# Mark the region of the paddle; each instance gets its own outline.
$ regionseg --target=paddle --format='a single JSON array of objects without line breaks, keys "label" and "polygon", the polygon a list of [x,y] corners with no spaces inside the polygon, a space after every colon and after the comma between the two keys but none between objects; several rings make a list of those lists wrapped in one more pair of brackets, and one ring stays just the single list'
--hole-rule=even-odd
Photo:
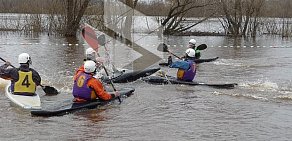
[{"label": "paddle", "polygon": [[168,46],[164,43],[160,43],[157,49],[159,51],[163,52],[167,52],[180,59],[181,61],[182,59],[182,58],[176,55],[170,51],[169,52]]},{"label": "paddle", "polygon": [[206,44],[202,44],[200,45],[195,49],[198,50],[204,50],[208,47],[207,46]]},{"label": "paddle", "polygon": [[[44,92],[48,95],[55,95],[59,93],[58,90],[53,87],[49,86],[45,86],[40,84],[40,85]],[[8,61],[4,60],[1,56],[0,58],[3,62],[7,62]],[[11,64],[10,65],[11,67],[16,68],[16,67]]]},{"label": "paddle", "polygon": [[[173,53],[169,51],[168,47],[165,43],[161,43],[161,45],[160,43],[157,49],[158,51],[167,52],[168,52],[174,56],[180,59],[181,60],[184,58],[180,57],[179,57]],[[220,57],[214,57],[216,58],[206,59],[196,59],[193,61],[197,64],[205,62],[209,62],[217,60]],[[195,49],[198,50],[203,50],[207,48],[207,45],[206,44],[202,44],[200,45]],[[160,66],[167,66],[169,65],[168,61],[167,63],[159,63]]]},{"label": "paddle", "polygon": [[[197,64],[203,63],[206,62],[211,62],[216,60],[220,57],[213,57],[215,58],[203,59],[196,59],[193,61]],[[169,63],[167,62],[163,62],[158,64],[161,66],[169,66]]]},{"label": "paddle", "polygon": [[98,44],[102,45],[100,46],[105,46],[106,42],[105,35],[103,34],[101,35],[97,38],[98,42]]},{"label": "paddle", "polygon": [[[96,54],[99,58],[100,56],[98,52],[98,40],[95,34],[95,31],[91,28],[88,26],[84,26],[84,28],[82,30],[82,36],[89,45],[90,47],[96,51]],[[103,68],[107,76],[108,78],[109,76],[109,74],[107,70],[103,64],[103,62],[101,62]],[[110,78],[110,83],[112,87],[115,92],[117,91],[111,79]],[[120,103],[122,102],[120,98],[120,96],[118,96],[118,99]]]},{"label": "paddle", "polygon": [[[98,44],[104,47],[107,54],[108,54],[108,50],[106,46],[105,47],[106,43],[106,39],[104,34],[103,34],[101,35],[97,38],[97,40]],[[116,73],[122,73],[126,71],[122,70],[124,71],[120,71],[116,68],[114,64],[110,64],[112,65],[113,72]]]},{"label": "paddle", "polygon": [[[157,49],[158,51],[167,52],[168,52],[174,56],[180,59],[181,59],[183,58],[179,57],[170,51],[169,52],[168,46],[164,43],[160,43]],[[202,44],[200,45],[195,49],[198,50],[203,50],[207,48],[207,45],[206,44]]]},{"label": "paddle", "polygon": [[[83,39],[85,35],[89,37],[86,39],[85,39],[92,49],[97,50],[98,50],[98,44],[102,46],[104,46],[105,50],[108,51],[105,45],[106,43],[105,35],[104,34],[100,35],[97,39],[94,31],[90,26],[86,24],[83,26],[82,33],[82,34]],[[113,71],[116,72],[122,73],[125,71],[118,71],[114,65],[112,63],[113,69]]]}]

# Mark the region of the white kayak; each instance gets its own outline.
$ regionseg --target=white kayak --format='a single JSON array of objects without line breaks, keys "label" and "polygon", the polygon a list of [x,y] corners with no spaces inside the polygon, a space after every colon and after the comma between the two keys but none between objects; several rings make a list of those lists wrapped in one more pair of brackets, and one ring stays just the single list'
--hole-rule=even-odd
[{"label": "white kayak", "polygon": [[27,110],[41,109],[41,102],[40,98],[38,94],[32,95],[34,96],[17,95],[12,94],[10,88],[10,84],[6,86],[5,90],[5,94],[12,102],[18,106]]}]

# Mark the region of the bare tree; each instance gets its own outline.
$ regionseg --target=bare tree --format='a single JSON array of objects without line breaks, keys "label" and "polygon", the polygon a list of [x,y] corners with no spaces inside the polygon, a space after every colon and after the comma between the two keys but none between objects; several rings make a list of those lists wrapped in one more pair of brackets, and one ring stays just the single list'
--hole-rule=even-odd
[{"label": "bare tree", "polygon": [[[133,10],[130,10],[130,11],[126,13],[126,17],[123,28],[123,32],[124,36],[128,39],[131,39],[131,31],[132,27],[133,15]],[[135,4],[133,0],[126,0],[125,4],[131,8],[134,9],[137,3],[137,0],[134,1],[136,1]]]},{"label": "bare tree", "polygon": [[[254,37],[257,35],[257,30],[259,26],[260,22],[260,16],[265,3],[265,0],[256,0],[258,1],[254,1],[254,3],[252,7],[252,13],[251,11],[252,20],[250,28],[251,28],[251,36]],[[245,36],[246,33],[247,32],[243,32]]]},{"label": "bare tree", "polygon": [[286,0],[282,1],[282,10],[283,8],[282,15],[282,34],[281,32],[282,37],[288,37],[290,33],[290,36],[292,36],[292,27],[288,18],[289,16],[288,12],[292,10],[291,9],[292,4],[291,0],[287,1]]},{"label": "bare tree", "polygon": [[208,0],[170,0],[169,2],[170,6],[167,16],[161,20],[161,24],[164,28],[164,30],[163,34],[171,34],[180,33],[190,29],[191,28],[206,20],[213,15],[215,14],[213,13],[196,22],[189,25],[187,24],[183,24],[184,21],[186,21],[186,18],[189,13],[190,15],[190,11],[197,8],[201,8],[209,6],[215,4],[214,1]]},{"label": "bare tree", "polygon": [[264,4],[265,0],[221,0],[220,3],[221,3],[224,16],[222,19],[222,24],[225,29],[226,33],[231,35],[234,36],[245,36],[247,35],[247,31],[251,31],[252,36],[256,36],[256,30],[259,24],[258,17],[259,19],[260,13]]},{"label": "bare tree", "polygon": [[105,0],[105,5],[106,9],[104,10],[105,12],[105,22],[106,26],[110,28],[110,29],[107,30],[113,30],[114,32],[115,33],[111,32],[111,34],[122,36],[129,40],[131,39],[131,35],[133,20],[135,6],[137,5],[138,1],[139,0],[107,0],[106,2]]},{"label": "bare tree", "polygon": [[76,33],[79,27],[79,23],[81,19],[84,14],[87,7],[90,1],[91,0],[67,0],[67,4],[66,2],[67,8],[67,16],[66,25],[65,36],[69,37],[72,36],[76,36]]}]

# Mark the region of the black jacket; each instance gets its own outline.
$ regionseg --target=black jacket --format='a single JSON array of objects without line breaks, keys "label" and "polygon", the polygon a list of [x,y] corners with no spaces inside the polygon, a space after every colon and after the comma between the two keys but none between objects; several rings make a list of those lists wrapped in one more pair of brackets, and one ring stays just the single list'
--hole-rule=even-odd
[{"label": "black jacket", "polygon": [[32,71],[32,74],[33,80],[37,86],[40,85],[41,81],[41,78],[38,72],[31,68],[30,69],[28,64],[21,64],[19,68],[7,68],[8,66],[9,65],[5,64],[1,66],[0,67],[0,77],[4,79],[8,79],[12,81],[13,82],[17,82],[19,78],[19,76],[18,71],[20,70],[25,72]]}]

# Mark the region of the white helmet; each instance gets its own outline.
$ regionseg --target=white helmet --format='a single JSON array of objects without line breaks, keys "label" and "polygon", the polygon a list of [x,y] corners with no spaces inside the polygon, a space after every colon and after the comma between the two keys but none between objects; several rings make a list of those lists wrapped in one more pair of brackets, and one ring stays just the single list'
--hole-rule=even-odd
[{"label": "white helmet", "polygon": [[18,63],[23,64],[23,63],[27,63],[31,64],[32,62],[30,57],[28,53],[21,53],[18,57]]},{"label": "white helmet", "polygon": [[185,53],[186,53],[188,57],[195,57],[196,52],[195,51],[194,49],[190,48],[188,49],[187,49]]},{"label": "white helmet", "polygon": [[85,53],[86,55],[95,53],[95,52],[92,48],[88,48],[88,50],[87,48]]},{"label": "white helmet", "polygon": [[86,60],[95,60],[95,50],[91,49],[93,48],[89,48],[88,49],[87,48],[85,53],[86,57]]},{"label": "white helmet", "polygon": [[85,62],[84,65],[84,69],[86,73],[94,73],[96,70],[96,63],[94,61],[90,60],[89,60]]},{"label": "white helmet", "polygon": [[191,39],[189,42],[189,44],[195,45],[196,44],[196,40],[195,39]]}]

